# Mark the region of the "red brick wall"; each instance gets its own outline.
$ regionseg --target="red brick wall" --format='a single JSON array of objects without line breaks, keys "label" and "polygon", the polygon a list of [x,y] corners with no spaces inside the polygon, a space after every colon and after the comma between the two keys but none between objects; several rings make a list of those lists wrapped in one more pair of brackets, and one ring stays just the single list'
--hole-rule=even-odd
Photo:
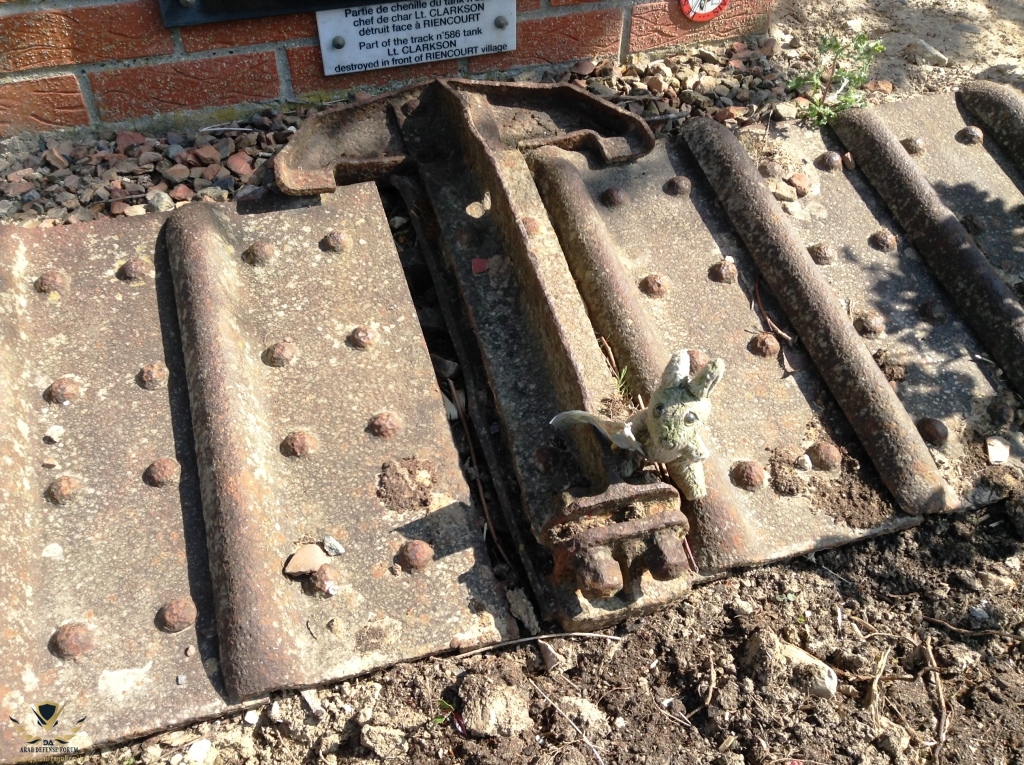
[{"label": "red brick wall", "polygon": [[175,111],[299,97],[323,96],[355,88],[382,87],[428,76],[478,75],[517,67],[560,63],[590,56],[617,56],[620,52],[657,49],[766,31],[770,0],[733,0],[722,15],[706,25],[692,24],[682,16],[676,0],[641,5],[633,0],[518,0],[518,50],[509,53],[325,78],[316,41],[315,14],[300,14],[165,30],[156,0],[97,0],[95,5],[75,0],[54,0],[40,11],[33,0],[0,0],[0,137],[22,131],[121,121]]}]

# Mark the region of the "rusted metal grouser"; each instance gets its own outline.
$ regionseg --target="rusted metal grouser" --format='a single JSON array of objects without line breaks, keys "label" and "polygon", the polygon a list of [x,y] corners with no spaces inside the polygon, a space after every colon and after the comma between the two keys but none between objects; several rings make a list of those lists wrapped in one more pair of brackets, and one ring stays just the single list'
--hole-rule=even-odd
[{"label": "rusted metal grouser", "polygon": [[900,141],[885,125],[881,118],[871,110],[858,109],[841,113],[832,128],[852,153],[857,163],[909,235],[923,258],[950,294],[970,326],[1003,369],[1018,393],[1024,394],[1024,308],[997,270],[977,246],[962,224],[941,199]]},{"label": "rusted metal grouser", "polygon": [[970,82],[960,88],[960,97],[963,103],[974,115],[980,119],[1008,153],[1019,170],[1024,174],[1024,98],[1015,90],[1009,87],[986,81],[979,80]]},{"label": "rusted metal grouser", "polygon": [[837,297],[819,273],[804,244],[797,237],[780,206],[763,183],[752,160],[729,130],[712,119],[690,119],[684,127],[684,137],[749,251],[867,451],[888,489],[905,512],[916,514],[948,511],[958,506],[960,501],[938,472],[933,459],[914,424],[840,305]]}]

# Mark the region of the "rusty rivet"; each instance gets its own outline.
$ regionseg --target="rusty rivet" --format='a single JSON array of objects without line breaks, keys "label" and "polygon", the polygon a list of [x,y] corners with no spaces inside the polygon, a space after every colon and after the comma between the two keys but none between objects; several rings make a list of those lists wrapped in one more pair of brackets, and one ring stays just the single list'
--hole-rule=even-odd
[{"label": "rusty rivet", "polygon": [[982,142],[984,138],[983,130],[975,126],[966,126],[956,133],[956,140],[963,144],[970,145],[978,144]]},{"label": "rusty rivet", "polygon": [[527,216],[522,219],[523,226],[528,236],[536,236],[540,231],[540,224],[538,220],[531,216]]},{"label": "rusty rivet", "polygon": [[142,280],[146,276],[147,269],[145,261],[141,258],[137,257],[133,257],[125,261],[116,272],[116,275],[120,280],[128,282],[134,282]]},{"label": "rusty rivet", "polygon": [[806,452],[811,461],[811,463],[816,469],[829,471],[837,468],[841,465],[842,459],[842,454],[838,447],[833,444],[826,442],[816,442],[809,447]]},{"label": "rusty rivet", "polygon": [[180,479],[181,467],[177,460],[167,457],[163,457],[156,460],[145,469],[143,476],[144,481],[151,486],[160,487],[173,483],[177,483]]},{"label": "rusty rivet", "polygon": [[67,405],[79,399],[82,394],[81,385],[73,379],[69,377],[63,377],[54,381],[46,390],[46,397],[51,403]]},{"label": "rusty rivet", "polygon": [[403,426],[403,422],[399,416],[390,412],[384,412],[376,415],[371,419],[368,425],[368,430],[372,435],[384,438],[391,438],[397,435]]},{"label": "rusty rivet", "polygon": [[314,434],[304,431],[296,431],[287,435],[281,443],[280,450],[283,455],[289,457],[306,457],[317,451],[319,447],[319,443],[318,439]]},{"label": "rusty rivet", "polygon": [[1003,428],[1012,424],[1015,417],[1015,411],[1013,407],[1002,401],[995,400],[987,404],[986,411],[993,425],[997,428]]},{"label": "rusty rivet", "polygon": [[763,332],[753,336],[748,344],[748,349],[754,354],[766,358],[777,356],[781,348],[779,341],[772,333]]},{"label": "rusty rivet", "polygon": [[730,476],[734,484],[740,488],[752,492],[760,490],[764,486],[765,478],[765,474],[763,468],[759,463],[749,460],[735,462],[730,469]]},{"label": "rusty rivet", "polygon": [[143,366],[137,374],[136,377],[137,384],[144,389],[149,390],[154,390],[164,386],[167,382],[169,377],[169,368],[161,361],[157,361]]},{"label": "rusty rivet", "polygon": [[871,246],[878,250],[889,253],[895,252],[897,248],[897,236],[887,229],[882,228],[871,234],[868,241]]},{"label": "rusty rivet", "polygon": [[624,585],[623,572],[619,561],[615,559],[610,549],[606,547],[593,547],[587,549],[581,554],[576,566],[576,576],[577,584],[582,594],[588,598],[602,599],[611,597],[622,589]]},{"label": "rusty rivet", "polygon": [[733,262],[725,260],[720,260],[710,267],[708,273],[708,277],[713,281],[720,283],[731,284],[736,282],[738,278],[738,270]]},{"label": "rusty rivet", "polygon": [[837,152],[831,151],[827,151],[820,155],[817,159],[815,164],[821,169],[830,172],[835,172],[841,170],[843,166],[843,160],[841,155]]},{"label": "rusty rivet", "polygon": [[625,191],[618,187],[610,187],[601,193],[600,200],[606,207],[619,207],[628,203],[629,198]]},{"label": "rusty rivet", "polygon": [[332,230],[321,240],[320,245],[321,249],[325,251],[343,253],[351,249],[353,245],[352,237],[348,233],[338,230]]},{"label": "rusty rivet", "polygon": [[691,181],[687,177],[679,175],[672,178],[664,184],[664,190],[667,194],[675,196],[684,196],[689,195],[692,187]]},{"label": "rusty rivet", "polygon": [[818,243],[808,247],[808,252],[815,263],[821,265],[826,265],[834,263],[837,259],[836,251],[831,245],[824,243]]},{"label": "rusty rivet", "polygon": [[638,286],[642,292],[650,297],[657,298],[663,297],[667,294],[669,286],[668,279],[660,274],[653,273],[642,278]]},{"label": "rusty rivet", "polygon": [[702,350],[691,349],[687,351],[690,361],[690,370],[691,374],[698,372],[706,366],[710,361],[710,356]]},{"label": "rusty rivet", "polygon": [[56,269],[46,269],[35,281],[34,286],[37,292],[47,294],[56,292],[62,295],[68,295],[70,284],[68,277],[63,273]]},{"label": "rusty rivet", "polygon": [[373,346],[378,341],[378,332],[366,325],[360,325],[353,329],[348,336],[347,340],[347,344],[356,349],[361,350],[366,350]]},{"label": "rusty rivet", "polygon": [[883,317],[878,311],[869,311],[857,317],[854,323],[856,328],[861,335],[869,337],[875,337],[885,333],[885,322]]},{"label": "rusty rivet", "polygon": [[341,573],[339,569],[331,564],[322,564],[318,570],[311,575],[311,581],[315,589],[320,593],[328,597],[332,597],[339,591],[341,580]]},{"label": "rusty rivet", "polygon": [[262,360],[266,365],[279,368],[290,365],[296,357],[297,353],[297,347],[293,342],[283,341],[274,344],[266,349],[262,355]]},{"label": "rusty rivet", "polygon": [[404,543],[398,552],[397,559],[398,564],[405,570],[423,570],[430,564],[434,556],[434,551],[431,545],[424,541],[420,540],[411,540]]},{"label": "rusty rivet", "polygon": [[542,474],[546,474],[551,471],[555,458],[555,453],[553,449],[547,446],[543,446],[536,449],[533,454],[533,460]]},{"label": "rusty rivet", "polygon": [[192,626],[197,618],[197,608],[190,597],[181,597],[170,600],[159,609],[156,619],[157,626],[165,632],[174,633],[180,632]]},{"label": "rusty rivet", "polygon": [[51,503],[59,505],[66,505],[73,501],[82,488],[82,482],[78,479],[71,476],[62,476],[51,482],[45,492],[45,496]]},{"label": "rusty rivet", "polygon": [[277,256],[277,251],[273,244],[263,241],[257,241],[248,247],[242,254],[243,261],[254,266],[268,266]]},{"label": "rusty rivet", "polygon": [[924,140],[918,137],[910,137],[899,141],[909,154],[914,155],[921,154],[924,150]]},{"label": "rusty rivet", "polygon": [[948,318],[948,312],[945,305],[940,300],[931,300],[920,305],[918,310],[921,317],[927,321],[934,324],[943,324]]},{"label": "rusty rivet", "polygon": [[916,426],[920,435],[926,443],[938,447],[945,445],[948,439],[948,428],[940,419],[934,418],[922,418],[917,421]]},{"label": "rusty rivet", "polygon": [[72,622],[63,625],[56,630],[50,641],[50,649],[59,659],[74,659],[91,650],[93,646],[92,634],[87,625],[81,622]]}]

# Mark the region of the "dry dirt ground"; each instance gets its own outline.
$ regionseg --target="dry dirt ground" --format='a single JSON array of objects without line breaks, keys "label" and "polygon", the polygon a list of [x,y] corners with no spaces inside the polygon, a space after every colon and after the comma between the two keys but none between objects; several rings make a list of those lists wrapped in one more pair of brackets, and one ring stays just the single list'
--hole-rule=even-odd
[{"label": "dry dirt ground", "polygon": [[[78,762],[266,763],[449,762],[476,763],[708,763],[716,765],[946,763],[1024,765],[1024,504],[1010,502],[984,512],[929,520],[916,530],[738,575],[694,591],[687,601],[660,614],[623,624],[603,637],[550,639],[561,660],[548,670],[537,644],[530,643],[470,657],[447,656],[404,665],[320,690],[312,705],[295,693],[283,693],[255,711],[80,758]],[[796,34],[809,50],[824,32],[861,28],[887,45],[873,73],[896,84],[895,98],[950,88],[975,76],[1020,83],[1024,53],[1024,6],[1017,0],[981,2],[783,0],[776,8],[773,32],[780,37]],[[950,58],[946,67],[917,66],[903,59],[903,47],[922,37]],[[827,664],[783,662],[780,641],[800,647]]]}]

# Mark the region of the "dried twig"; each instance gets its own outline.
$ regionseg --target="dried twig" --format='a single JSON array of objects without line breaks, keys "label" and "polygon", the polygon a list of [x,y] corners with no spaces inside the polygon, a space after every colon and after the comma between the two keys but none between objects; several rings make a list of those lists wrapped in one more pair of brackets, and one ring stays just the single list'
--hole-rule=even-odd
[{"label": "dried twig", "polygon": [[531,678],[527,678],[532,687],[546,699],[556,711],[564,717],[571,726],[580,736],[584,742],[588,747],[600,765],[606,765],[593,743],[589,740],[580,727],[562,710],[558,706]]},{"label": "dried twig", "polygon": [[597,633],[579,632],[570,632],[568,633],[556,633],[526,637],[494,644],[460,654],[456,658],[463,658],[502,648],[534,641],[573,637],[582,638],[596,638],[603,639],[615,642],[619,642],[623,640],[621,637]]},{"label": "dried twig", "polygon": [[449,378],[448,383],[451,394],[459,415],[470,451],[470,457],[474,470],[477,488],[479,493],[483,511],[486,519],[488,529],[495,545],[502,558],[511,570],[515,570],[497,537],[493,521],[490,514],[480,476],[480,471],[476,457],[472,439],[466,417],[459,398],[457,390],[453,382]]},{"label": "dried twig", "polygon": [[666,710],[657,699],[652,688],[648,685],[648,689],[652,702],[659,713],[675,723],[691,727],[695,725],[686,717],[677,717]]},{"label": "dried twig", "polygon": [[620,373],[616,361],[614,354],[608,342],[603,336],[599,336],[598,339],[599,344],[606,356],[612,371],[617,377]]},{"label": "dried twig", "polygon": [[877,726],[879,724],[882,695],[879,685],[891,651],[891,649],[887,647],[880,658],[876,666],[876,672],[871,680],[871,684],[865,696],[865,701],[874,722]]},{"label": "dried twig", "polygon": [[926,616],[922,616],[925,621],[939,625],[956,633],[973,637],[992,636],[1001,637],[1017,641],[1024,641],[1024,636],[997,630],[970,630],[958,627],[940,619]]},{"label": "dried twig", "polygon": [[769,328],[779,337],[784,340],[790,345],[794,344],[795,340],[776,325],[768,314],[763,305],[759,292],[759,287],[760,279],[755,279],[755,285],[754,289],[756,301],[762,315]]},{"label": "dried twig", "polygon": [[234,131],[239,132],[256,132],[256,129],[252,128],[237,126],[232,127],[229,123],[222,123],[202,128],[198,132],[203,133],[228,132]]},{"label": "dried twig", "polygon": [[[937,724],[937,743],[932,752],[933,762],[937,765],[941,762],[941,751],[946,739],[947,727],[947,714],[944,690],[941,676],[937,671],[932,674],[937,693],[939,706],[939,714]],[[931,644],[931,635],[926,638],[923,648],[929,665],[935,667],[936,663]]]}]

